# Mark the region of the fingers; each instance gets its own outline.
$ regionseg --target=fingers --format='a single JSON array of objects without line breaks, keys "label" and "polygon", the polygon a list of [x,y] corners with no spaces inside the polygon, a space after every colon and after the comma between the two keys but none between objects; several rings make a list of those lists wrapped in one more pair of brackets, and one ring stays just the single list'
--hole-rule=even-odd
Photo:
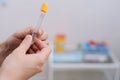
[{"label": "fingers", "polygon": [[[19,39],[24,39],[26,35],[30,35],[29,34],[31,35],[34,31],[34,27],[30,26],[31,27],[28,27],[18,31],[12,35]],[[48,36],[48,34],[46,32],[45,33],[43,29],[39,29],[37,33],[37,38],[41,39],[43,41],[47,40]]]},{"label": "fingers", "polygon": [[[37,38],[35,38],[35,40],[34,45],[36,45],[36,46],[38,49],[36,53],[37,54],[30,54],[29,56],[30,60],[32,58],[35,65],[38,66],[38,70],[40,68],[40,72],[41,70],[41,68],[39,67],[43,66],[45,62],[48,58],[51,52],[51,51],[50,47],[46,44],[44,44],[46,43],[42,41]],[[32,46],[34,48],[35,50],[35,46]],[[33,49],[32,48],[32,50],[33,50]]]},{"label": "fingers", "polygon": [[42,36],[44,32],[42,28],[40,28],[37,33],[37,36],[40,40],[41,34]]},{"label": "fingers", "polygon": [[49,45],[49,42],[47,41],[42,41],[44,44]]},{"label": "fingers", "polygon": [[[35,43],[36,47],[38,47],[39,48],[35,54],[31,54],[30,53],[29,58],[33,58],[34,62],[36,62],[38,66],[39,66],[43,65],[48,58],[48,57],[50,54],[51,50],[49,46],[42,41],[36,38],[34,39],[36,40]],[[33,50],[33,49],[32,48],[32,50]]]},{"label": "fingers", "polygon": [[37,51],[36,55],[39,56],[40,59],[42,59],[42,61],[45,61],[48,57],[51,51],[50,47],[44,42],[36,38],[36,43],[35,43],[38,47],[38,48],[41,50]]},{"label": "fingers", "polygon": [[48,36],[48,35],[45,31],[42,36],[41,34],[40,40],[44,41],[47,40]]},{"label": "fingers", "polygon": [[47,40],[48,36],[49,35],[45,32],[44,31],[44,30],[40,28],[37,34],[37,38],[38,38],[43,41]]},{"label": "fingers", "polygon": [[[31,47],[32,51],[35,53],[40,50],[41,50],[42,47],[44,47],[44,45],[41,45],[41,43],[47,45],[48,47],[49,43],[48,41],[40,41],[39,39],[35,39],[35,41],[33,45]],[[31,51],[30,52],[31,54]]]},{"label": "fingers", "polygon": [[20,45],[17,49],[17,51],[20,51],[22,53],[26,53],[30,47],[32,43],[32,36],[31,35],[27,35],[23,41],[22,41]]},{"label": "fingers", "polygon": [[31,54],[35,53],[33,49],[31,47],[27,52],[26,54]]},{"label": "fingers", "polygon": [[31,48],[34,52],[35,53],[39,50],[37,46],[34,44],[31,46]]},{"label": "fingers", "polygon": [[35,39],[35,43],[34,41],[35,44],[38,48],[40,51],[43,47],[44,48],[48,45],[46,45],[40,40],[36,38]]},{"label": "fingers", "polygon": [[47,60],[51,52],[51,48],[47,46],[48,47],[44,48],[40,51],[38,51],[36,55],[40,57],[38,58],[43,62]]},{"label": "fingers", "polygon": [[24,39],[26,35],[32,34],[34,30],[34,27],[30,27],[32,26],[28,27],[22,30],[20,30],[13,34],[13,36],[17,37],[19,39]]},{"label": "fingers", "polygon": [[[34,60],[37,61],[37,62],[39,66],[44,64],[45,62],[48,58],[51,52],[51,48],[47,45],[43,43],[40,43],[40,45],[42,45],[41,48],[43,49],[37,51],[36,54],[32,54],[34,55]],[[44,44],[44,47],[42,47],[43,46]]]}]

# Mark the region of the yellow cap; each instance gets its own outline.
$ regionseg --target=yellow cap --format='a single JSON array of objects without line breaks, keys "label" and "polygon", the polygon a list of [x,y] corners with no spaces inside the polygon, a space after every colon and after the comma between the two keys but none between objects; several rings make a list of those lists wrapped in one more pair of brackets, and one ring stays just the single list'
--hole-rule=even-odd
[{"label": "yellow cap", "polygon": [[41,11],[46,13],[48,10],[48,4],[47,3],[43,3],[41,7]]}]

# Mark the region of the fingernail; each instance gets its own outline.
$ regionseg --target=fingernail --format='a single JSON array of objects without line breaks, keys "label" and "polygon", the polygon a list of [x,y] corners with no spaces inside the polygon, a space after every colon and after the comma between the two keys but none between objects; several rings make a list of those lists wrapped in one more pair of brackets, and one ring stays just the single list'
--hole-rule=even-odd
[{"label": "fingernail", "polygon": [[41,30],[40,31],[39,29],[38,34],[41,35]]},{"label": "fingernail", "polygon": [[39,31],[40,36],[41,35],[42,35],[43,30],[41,28]]},{"label": "fingernail", "polygon": [[26,40],[28,40],[32,41],[32,36],[31,35],[27,35],[26,38]]}]

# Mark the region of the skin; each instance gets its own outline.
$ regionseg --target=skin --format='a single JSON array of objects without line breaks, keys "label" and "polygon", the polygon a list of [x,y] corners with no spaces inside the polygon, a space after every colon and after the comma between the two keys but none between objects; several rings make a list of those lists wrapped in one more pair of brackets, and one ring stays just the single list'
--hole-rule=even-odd
[{"label": "skin", "polygon": [[4,57],[0,60],[1,61],[0,78],[0,80],[26,80],[28,79],[37,73],[42,71],[43,67],[43,66],[49,55],[51,51],[51,50],[49,46],[47,40],[46,42],[48,35],[41,29],[39,30],[37,34],[37,38],[34,39],[34,43],[33,44],[33,39],[31,35],[34,30],[34,28],[30,27],[27,28],[19,31],[18,31],[11,36],[5,41],[2,44],[1,42],[0,49],[0,57]]},{"label": "skin", "polygon": [[[5,58],[16,48],[17,48],[25,37],[27,35],[32,35],[33,31],[34,31],[34,27],[30,26],[31,27],[28,27],[24,29],[17,31],[9,37],[7,38],[9,39],[7,39],[0,44],[0,65],[1,65]],[[39,39],[45,43],[48,44],[48,42],[46,41],[48,37],[47,33],[45,32],[41,29],[39,31],[38,29],[37,38]],[[37,51],[38,49],[34,43],[33,46],[32,44],[27,53],[29,54]]]}]

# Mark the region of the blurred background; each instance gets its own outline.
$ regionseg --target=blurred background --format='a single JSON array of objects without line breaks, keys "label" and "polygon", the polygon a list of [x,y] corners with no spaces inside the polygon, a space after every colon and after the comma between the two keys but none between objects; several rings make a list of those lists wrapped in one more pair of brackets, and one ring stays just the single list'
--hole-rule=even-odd
[{"label": "blurred background", "polygon": [[[120,49],[120,0],[47,0],[47,1],[49,5],[49,10],[46,16],[43,24],[42,27],[49,35],[49,40],[52,44],[53,50],[52,54],[50,58],[46,64],[44,72],[37,75],[33,78],[30,80],[50,80],[48,79],[55,80],[107,80],[103,78],[102,70],[94,70],[95,67],[96,69],[96,63],[101,65],[97,65],[100,69],[102,64],[109,64],[115,68],[115,69],[112,69],[116,71],[116,70],[115,66],[113,66],[114,61],[111,57],[111,53],[116,56],[115,59],[120,60],[119,47]],[[16,31],[27,26],[35,26],[37,22],[38,18],[40,14],[40,7],[42,3],[45,0],[0,0],[0,41],[4,40],[5,39],[11,34]],[[68,64],[74,66],[69,69],[65,68],[68,67],[66,64]],[[89,69],[91,65],[95,66],[92,69]],[[87,69],[83,70],[84,66],[88,66]],[[111,70],[110,75],[115,72]],[[82,67],[78,64],[83,64]],[[55,72],[54,68],[58,69]],[[82,69],[82,71],[80,70],[78,69]],[[107,66],[109,69],[108,65]]]}]

